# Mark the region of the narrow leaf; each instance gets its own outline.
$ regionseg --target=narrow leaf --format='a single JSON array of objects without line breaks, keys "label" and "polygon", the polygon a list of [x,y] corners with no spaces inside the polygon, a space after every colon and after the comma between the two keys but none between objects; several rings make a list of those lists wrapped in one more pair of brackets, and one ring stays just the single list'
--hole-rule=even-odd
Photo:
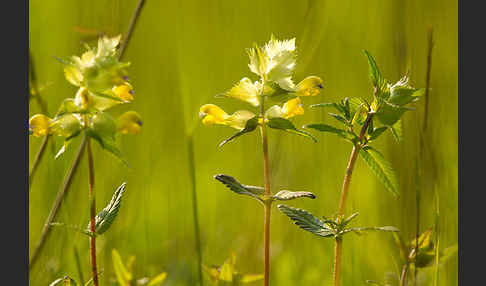
[{"label": "narrow leaf", "polygon": [[299,227],[316,235],[323,237],[330,237],[334,235],[331,229],[330,229],[320,220],[314,216],[310,213],[304,210],[291,207],[284,205],[278,205],[278,208],[292,220],[295,222],[293,223],[299,226]]},{"label": "narrow leaf", "polygon": [[132,279],[132,274],[128,272],[123,263],[120,255],[116,249],[112,249],[112,260],[115,274],[117,278],[118,283],[122,286],[129,286]]},{"label": "narrow leaf", "polygon": [[382,133],[388,129],[389,128],[384,126],[382,127],[376,128],[371,132],[369,140],[374,140],[379,137]]},{"label": "narrow leaf", "polygon": [[399,232],[399,229],[395,227],[391,226],[385,226],[381,227],[361,227],[349,228],[343,231],[343,233],[351,232],[351,231],[359,235],[363,233],[363,232],[374,231],[394,232]]},{"label": "narrow leaf", "polygon": [[233,135],[219,144],[219,147],[221,147],[225,144],[242,135],[253,131],[257,128],[258,124],[258,118],[255,116],[247,121],[245,127],[245,128],[238,132]]},{"label": "narrow leaf", "polygon": [[391,132],[396,141],[399,142],[401,141],[403,137],[402,124],[401,120],[398,120],[397,122],[390,127]]},{"label": "narrow leaf", "polygon": [[166,278],[167,277],[167,273],[163,272],[151,279],[147,286],[153,286],[161,284]]},{"label": "narrow leaf", "polygon": [[287,132],[292,133],[306,137],[311,139],[315,142],[317,142],[316,138],[314,137],[309,133],[302,130],[297,129],[293,124],[292,122],[286,119],[282,118],[271,118],[268,122],[267,124],[270,128],[283,130]]},{"label": "narrow leaf", "polygon": [[369,146],[366,146],[360,150],[360,154],[369,167],[373,172],[389,191],[391,191],[394,196],[399,196],[398,184],[397,179],[393,170],[390,164],[386,161],[381,153],[375,149]]},{"label": "narrow leaf", "polygon": [[313,199],[317,198],[316,197],[313,193],[309,192],[301,191],[297,191],[297,192],[285,190],[282,190],[272,196],[274,199],[283,201],[296,199],[297,198],[301,198],[305,197]]},{"label": "narrow leaf", "polygon": [[325,132],[333,133],[351,142],[355,142],[358,138],[353,134],[345,130],[341,129],[325,124],[310,124],[303,127],[308,128],[314,129],[318,131]]}]

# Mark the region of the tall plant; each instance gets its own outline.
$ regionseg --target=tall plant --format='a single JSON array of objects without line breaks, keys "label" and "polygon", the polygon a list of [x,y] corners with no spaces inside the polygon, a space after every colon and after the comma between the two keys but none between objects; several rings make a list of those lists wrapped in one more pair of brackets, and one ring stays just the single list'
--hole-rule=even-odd
[{"label": "tall plant", "polygon": [[[295,38],[281,41],[272,36],[270,41],[260,48],[257,44],[247,50],[250,62],[248,66],[253,73],[257,75],[258,81],[253,81],[246,77],[242,79],[232,88],[220,96],[240,100],[248,103],[257,109],[257,114],[247,110],[239,110],[230,115],[214,104],[203,105],[200,109],[200,114],[203,124],[208,125],[219,124],[229,126],[239,131],[221,143],[220,147],[242,135],[255,131],[259,127],[262,140],[264,175],[264,187],[251,186],[242,184],[232,177],[227,175],[221,174],[214,176],[217,180],[224,184],[235,193],[252,197],[264,205],[264,285],[269,286],[270,260],[269,256],[270,242],[270,218],[272,202],[276,200],[289,200],[303,197],[316,198],[311,192],[296,192],[285,190],[272,194],[271,189],[267,127],[303,136],[316,141],[312,135],[302,130],[297,129],[289,119],[305,112],[301,102],[301,97],[318,95],[322,86],[322,80],[315,76],[310,76],[296,84],[292,81],[292,77],[296,63],[296,57]],[[266,109],[266,102],[278,103]]]},{"label": "tall plant", "polygon": [[390,164],[378,150],[370,145],[385,132],[389,129],[398,142],[401,137],[401,118],[406,111],[414,110],[407,105],[418,100],[423,90],[412,87],[409,83],[409,78],[407,74],[397,82],[392,84],[382,76],[374,59],[369,52],[364,51],[369,63],[369,74],[373,89],[373,95],[371,103],[361,98],[347,98],[335,103],[324,103],[315,105],[312,107],[331,107],[338,113],[328,113],[342,125],[340,128],[325,124],[310,124],[305,127],[324,132],[334,133],[352,144],[352,149],[345,172],[337,214],[330,218],[326,217],[322,220],[303,210],[282,205],[278,206],[280,210],[292,219],[301,228],[319,236],[334,238],[335,242],[334,269],[333,275],[334,279],[334,285],[340,285],[341,275],[341,263],[343,235],[350,232],[359,233],[370,231],[385,231],[398,232],[397,228],[391,226],[377,227],[355,227],[347,228],[348,224],[356,217],[358,213],[345,217],[345,208],[352,176],[357,158],[361,156],[367,165],[389,191],[395,196],[399,195],[398,183],[394,172]]},{"label": "tall plant", "polygon": [[[74,138],[82,135],[88,157],[90,218],[89,228],[91,260],[94,286],[98,285],[98,275],[96,259],[96,235],[102,233],[107,230],[118,211],[119,203],[124,189],[124,185],[116,192],[108,208],[96,215],[95,193],[94,188],[95,181],[94,160],[91,141],[95,140],[104,149],[126,163],[115,141],[115,134],[135,134],[140,132],[142,123],[141,118],[135,111],[128,111],[124,113],[115,120],[108,112],[111,107],[132,102],[134,98],[133,86],[128,82],[127,69],[130,63],[119,62],[117,55],[121,36],[111,38],[105,37],[99,38],[97,47],[86,46],[87,50],[80,57],[74,56],[64,62],[65,66],[64,71],[67,81],[78,87],[75,97],[64,99],[54,118],[50,118],[43,114],[36,114],[29,119],[29,132],[36,137],[52,135],[63,137],[65,142],[54,158],[57,158],[63,154]],[[108,224],[107,219],[111,220]]]}]

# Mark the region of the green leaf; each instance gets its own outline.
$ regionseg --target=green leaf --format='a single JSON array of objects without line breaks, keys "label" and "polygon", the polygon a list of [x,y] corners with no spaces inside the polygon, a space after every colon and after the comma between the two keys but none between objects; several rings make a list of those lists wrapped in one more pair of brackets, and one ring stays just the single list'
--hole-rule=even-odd
[{"label": "green leaf", "polygon": [[214,176],[215,179],[219,181],[225,185],[232,191],[238,194],[245,195],[247,195],[255,198],[262,202],[263,202],[262,198],[261,197],[264,193],[264,188],[261,187],[244,185],[239,182],[233,177],[227,175],[221,174],[219,174]]},{"label": "green leaf", "polygon": [[414,110],[413,108],[405,107],[394,105],[389,104],[385,102],[384,102],[382,106],[380,107],[378,112],[375,115],[382,124],[388,126],[393,126],[396,122],[400,120],[403,115],[406,111]]},{"label": "green leaf", "polygon": [[399,232],[399,229],[395,227],[391,226],[384,226],[380,227],[361,227],[349,228],[343,231],[343,234],[349,232],[353,232],[359,235],[363,233],[363,232],[374,231],[394,232]]},{"label": "green leaf", "polygon": [[349,126],[349,123],[345,118],[340,115],[332,113],[327,113],[330,115],[338,121],[342,123],[347,126],[348,124]]},{"label": "green leaf", "polygon": [[276,200],[284,201],[288,200],[292,200],[298,198],[302,198],[306,197],[308,198],[315,199],[316,197],[313,193],[309,192],[301,191],[295,191],[297,192],[285,190],[282,190],[271,197],[275,199]]},{"label": "green leaf", "polygon": [[348,224],[355,218],[360,214],[357,212],[355,213],[354,213],[347,218],[342,222],[342,227],[344,227]]},{"label": "green leaf", "polygon": [[63,278],[59,278],[53,281],[49,286],[75,286],[78,284],[73,279],[68,276],[64,276]]},{"label": "green leaf", "polygon": [[378,67],[374,59],[371,54],[367,51],[363,50],[364,54],[367,56],[369,67],[369,74],[370,80],[373,86],[377,88],[377,96],[381,97],[385,97],[386,81],[380,72]]},{"label": "green leaf", "polygon": [[270,118],[267,124],[270,128],[282,130],[291,133],[303,136],[311,139],[315,142],[317,142],[316,138],[314,137],[309,133],[302,130],[297,129],[293,124],[292,122],[286,119],[282,118]]},{"label": "green leaf", "polygon": [[317,130],[322,132],[326,132],[333,133],[353,143],[357,141],[358,139],[355,135],[345,130],[337,128],[334,127],[326,124],[310,124],[303,127],[308,128],[309,128]]},{"label": "green leaf", "polygon": [[253,131],[257,128],[258,124],[258,117],[256,116],[247,121],[245,127],[245,128],[233,135],[229,138],[225,140],[219,144],[219,147],[221,147],[227,143],[240,136],[246,133],[252,132]]},{"label": "green leaf", "polygon": [[389,191],[394,195],[399,197],[398,182],[393,169],[390,164],[386,161],[381,153],[375,149],[369,146],[365,146],[360,150],[360,154],[364,160],[373,172]]},{"label": "green leaf", "polygon": [[[97,215],[95,219],[95,233],[98,235],[102,234],[108,230],[117,216],[121,205],[121,200],[125,190],[126,183],[122,183],[122,185],[115,191],[109,204],[101,211]],[[89,229],[89,223],[88,226]]]},{"label": "green leaf", "polygon": [[401,141],[403,137],[402,124],[401,120],[399,120],[396,122],[390,128],[391,132],[396,141],[399,142]]},{"label": "green leaf", "polygon": [[370,135],[369,140],[374,140],[379,137],[382,133],[388,129],[389,128],[384,126],[382,127],[381,127],[373,129],[373,131],[368,135]]},{"label": "green leaf", "polygon": [[151,279],[147,286],[151,286],[160,285],[166,279],[167,275],[167,273],[163,272]]},{"label": "green leaf", "polygon": [[334,236],[333,231],[329,228],[320,220],[314,216],[310,213],[304,210],[291,207],[284,205],[278,205],[278,208],[292,220],[295,222],[293,223],[299,226],[299,227],[316,235],[323,237],[329,237]]},{"label": "green leaf", "polygon": [[278,84],[274,82],[266,82],[264,90],[264,95],[269,99],[274,102],[282,103],[294,98],[297,97],[296,92],[293,90],[288,90],[283,88]]},{"label": "green leaf", "polygon": [[130,283],[133,278],[132,273],[128,272],[123,263],[120,255],[116,249],[112,249],[112,258],[115,275],[116,275],[118,283],[122,286],[130,286]]}]

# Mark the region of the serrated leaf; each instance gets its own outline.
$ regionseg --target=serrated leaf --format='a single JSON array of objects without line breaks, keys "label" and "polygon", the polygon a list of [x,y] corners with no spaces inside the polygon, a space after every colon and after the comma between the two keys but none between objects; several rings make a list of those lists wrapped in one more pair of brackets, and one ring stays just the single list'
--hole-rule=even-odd
[{"label": "serrated leaf", "polygon": [[78,284],[73,279],[68,276],[64,276],[63,278],[59,278],[53,281],[49,286],[75,286]]},{"label": "serrated leaf", "polygon": [[310,124],[305,126],[305,128],[309,128],[314,129],[318,131],[325,132],[333,133],[353,143],[354,142],[359,139],[355,136],[355,135],[345,130],[341,129],[325,124]]},{"label": "serrated leaf", "polygon": [[130,282],[133,278],[132,273],[128,272],[123,263],[120,255],[116,249],[112,249],[112,260],[115,274],[117,278],[118,283],[122,286],[130,286]]},{"label": "serrated leaf", "polygon": [[399,120],[389,128],[393,136],[397,142],[399,142],[401,141],[403,137],[402,124],[401,120]]},{"label": "serrated leaf", "polygon": [[394,105],[389,104],[385,102],[384,102],[377,113],[375,115],[382,124],[388,126],[392,126],[397,122],[400,120],[404,113],[408,111],[413,110],[413,108],[405,107]]},{"label": "serrated leaf", "polygon": [[314,216],[310,213],[304,210],[291,207],[284,205],[278,205],[278,208],[294,222],[299,227],[316,235],[323,237],[330,237],[334,236],[334,234],[331,229],[330,229],[320,220]]},{"label": "serrated leaf", "polygon": [[225,185],[232,191],[238,194],[251,196],[259,200],[259,201],[263,201],[261,197],[264,193],[264,188],[262,187],[244,185],[237,181],[234,177],[222,174],[219,174],[214,176],[215,179],[219,181]]},{"label": "serrated leaf", "polygon": [[[95,233],[98,235],[102,234],[107,231],[112,224],[118,214],[119,210],[121,206],[121,200],[125,190],[126,183],[122,183],[122,185],[115,191],[109,204],[101,211],[97,215],[95,219]],[[88,226],[89,229],[89,223]]]},{"label": "serrated leaf", "polygon": [[367,51],[363,50],[364,54],[367,56],[369,67],[369,74],[370,80],[373,86],[377,88],[377,93],[376,95],[380,97],[385,97],[385,93],[386,81],[379,70],[379,69],[374,59],[371,54]]},{"label": "serrated leaf", "polygon": [[151,279],[147,286],[151,286],[160,285],[166,279],[167,275],[167,273],[163,272],[156,276]]},{"label": "serrated leaf", "polygon": [[370,136],[369,138],[370,142],[372,140],[374,140],[379,137],[382,133],[388,129],[388,127],[384,126],[382,127],[376,128],[368,135]]},{"label": "serrated leaf", "polygon": [[272,196],[275,200],[285,201],[287,200],[291,200],[299,198],[303,198],[307,197],[308,198],[315,199],[316,197],[313,193],[309,192],[301,191],[294,191],[282,190]]},{"label": "serrated leaf", "polygon": [[267,124],[268,126],[269,127],[273,129],[277,129],[285,131],[291,133],[303,136],[312,139],[315,143],[318,140],[309,133],[302,130],[297,129],[293,124],[292,122],[286,119],[282,118],[270,118]]},{"label": "serrated leaf", "polygon": [[398,182],[393,169],[388,161],[387,162],[381,153],[375,149],[369,146],[365,146],[360,150],[360,154],[368,166],[383,184],[387,190],[391,191],[394,196],[399,196]]},{"label": "serrated leaf", "polygon": [[246,133],[252,132],[253,131],[257,128],[258,124],[258,117],[255,116],[247,121],[244,128],[219,144],[219,147],[221,147],[227,143],[240,136]]}]

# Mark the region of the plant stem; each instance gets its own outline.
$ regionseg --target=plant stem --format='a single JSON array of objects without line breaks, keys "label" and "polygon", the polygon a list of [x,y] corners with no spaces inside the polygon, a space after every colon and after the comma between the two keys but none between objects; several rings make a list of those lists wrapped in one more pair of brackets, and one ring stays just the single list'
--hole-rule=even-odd
[{"label": "plant stem", "polygon": [[[86,142],[86,138],[83,138],[82,142],[78,149],[77,154],[65,179],[62,187],[57,196],[53,206],[50,211],[47,219],[42,231],[41,237],[35,249],[34,250],[29,263],[29,272],[37,260],[38,256],[43,248],[47,237],[50,231],[51,224],[54,220],[62,202],[63,198],[70,186],[72,181],[73,175],[75,174],[81,158],[84,151]],[[124,41],[121,47],[118,56],[118,58],[120,61],[128,45],[130,40],[136,23],[138,19],[145,0],[140,0],[133,17],[132,18],[131,23]],[[39,161],[40,161],[42,156],[40,156]]]},{"label": "plant stem", "polygon": [[[262,79],[261,103],[260,106],[260,115],[262,122],[260,128],[262,139],[263,154],[264,168],[264,184],[265,194],[268,198],[271,194],[270,189],[270,171],[268,151],[268,142],[265,122],[264,107],[264,101],[263,88],[265,85],[265,80]],[[264,266],[264,286],[269,286],[270,261],[270,225],[271,205],[272,203],[270,199],[264,203]]]},{"label": "plant stem", "polygon": [[64,180],[62,187],[58,193],[55,201],[50,211],[43,228],[39,242],[34,250],[29,263],[29,271],[32,269],[36,262],[40,253],[44,246],[49,233],[51,229],[51,224],[54,220],[61,205],[62,201],[70,186],[72,182],[73,177],[76,172],[78,166],[84,152],[86,143],[86,138],[83,138],[76,155],[75,159],[74,159],[70,169],[67,174]]},{"label": "plant stem", "polygon": [[87,145],[86,145],[88,156],[89,185],[89,190],[90,212],[90,231],[92,235],[90,237],[90,251],[94,286],[98,286],[99,284],[98,279],[98,275],[96,257],[96,235],[95,237],[96,227],[95,223],[96,209],[94,187],[95,180],[94,177],[94,167],[92,151],[91,142],[90,138],[87,138]]},{"label": "plant stem", "polygon": [[[29,99],[33,97],[35,98],[39,106],[42,113],[47,115],[48,113],[47,106],[41,97],[39,89],[37,85],[37,77],[35,72],[33,58],[31,53],[29,49],[29,81],[30,89],[29,91],[30,95]],[[41,160],[44,154],[44,152],[49,140],[50,135],[46,135],[43,140],[39,149],[37,153],[31,168],[29,172],[29,192],[33,181],[34,175]]]},{"label": "plant stem", "polygon": [[[348,163],[342,187],[341,194],[338,211],[338,217],[344,215],[345,205],[348,193],[352,175],[355,165],[356,160],[361,149],[361,143],[356,143],[353,147]],[[339,286],[340,284],[341,265],[342,249],[342,238],[337,237],[335,241],[335,249],[334,274],[334,285]],[[364,136],[373,116],[373,113],[368,113],[367,117],[364,123],[360,132],[359,137],[360,142],[363,140]]]},{"label": "plant stem", "polygon": [[79,281],[81,285],[84,285],[85,283],[80,261],[79,253],[77,248],[76,245],[73,248],[74,255],[76,264],[76,266],[78,273]]},{"label": "plant stem", "polygon": [[192,134],[187,136],[187,139],[189,171],[192,185],[192,204],[193,210],[194,228],[196,244],[196,248],[198,264],[198,273],[199,277],[200,285],[203,286],[202,265],[202,254],[200,236],[200,232],[198,214],[196,185],[195,170],[194,147]]},{"label": "plant stem", "polygon": [[402,270],[401,276],[400,279],[400,284],[398,285],[402,286],[405,286],[406,284],[406,278],[409,267],[409,262],[406,262],[403,267]]},{"label": "plant stem", "polygon": [[136,8],[129,25],[125,38],[120,47],[120,50],[118,55],[118,59],[121,59],[125,51],[133,32],[136,26],[138,18],[145,3],[145,0],[140,0],[138,3]]},{"label": "plant stem", "polygon": [[49,140],[50,135],[48,134],[44,136],[44,137],[40,147],[37,153],[31,168],[29,172],[29,191],[30,191],[34,176],[34,175],[41,160],[43,156]]}]

